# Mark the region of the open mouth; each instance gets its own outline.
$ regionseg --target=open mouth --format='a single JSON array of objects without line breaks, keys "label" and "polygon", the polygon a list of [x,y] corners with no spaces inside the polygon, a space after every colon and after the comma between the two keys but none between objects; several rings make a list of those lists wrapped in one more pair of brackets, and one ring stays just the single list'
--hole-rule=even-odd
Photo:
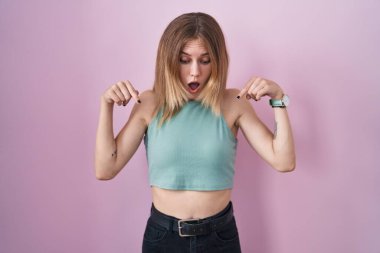
[{"label": "open mouth", "polygon": [[190,82],[188,85],[189,89],[190,88],[189,92],[192,93],[196,93],[198,91],[200,84],[197,82]]}]

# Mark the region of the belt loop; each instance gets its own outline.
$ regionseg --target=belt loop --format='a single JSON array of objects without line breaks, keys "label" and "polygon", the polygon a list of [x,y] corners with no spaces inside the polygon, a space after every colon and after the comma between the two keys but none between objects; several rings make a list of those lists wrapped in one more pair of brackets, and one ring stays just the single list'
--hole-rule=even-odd
[{"label": "belt loop", "polygon": [[170,231],[172,234],[175,230],[175,227],[177,224],[176,220],[172,219],[170,221]]}]

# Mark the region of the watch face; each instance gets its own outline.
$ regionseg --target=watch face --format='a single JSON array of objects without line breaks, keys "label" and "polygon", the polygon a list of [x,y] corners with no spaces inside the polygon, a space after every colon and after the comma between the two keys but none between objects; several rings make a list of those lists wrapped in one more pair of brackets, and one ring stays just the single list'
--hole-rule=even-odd
[{"label": "watch face", "polygon": [[286,95],[285,94],[282,100],[284,105],[284,106],[288,106],[290,102],[290,100],[288,96]]}]

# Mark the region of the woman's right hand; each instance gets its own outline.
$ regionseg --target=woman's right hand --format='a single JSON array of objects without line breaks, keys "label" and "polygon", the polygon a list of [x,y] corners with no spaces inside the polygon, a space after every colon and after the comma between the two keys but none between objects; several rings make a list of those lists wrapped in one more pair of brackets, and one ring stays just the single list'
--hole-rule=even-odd
[{"label": "woman's right hand", "polygon": [[121,105],[126,106],[126,105],[132,97],[136,102],[141,103],[140,99],[139,98],[139,91],[135,90],[131,83],[127,80],[128,81],[120,81],[108,88],[102,96],[105,102],[110,103],[108,104],[113,104],[115,103],[120,106]]}]

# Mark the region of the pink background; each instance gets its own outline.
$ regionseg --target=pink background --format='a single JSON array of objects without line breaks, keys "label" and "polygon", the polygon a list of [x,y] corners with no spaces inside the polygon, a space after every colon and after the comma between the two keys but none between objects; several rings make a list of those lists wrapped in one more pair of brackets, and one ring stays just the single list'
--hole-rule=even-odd
[{"label": "pink background", "polygon": [[[96,1],[0,0],[0,6],[0,204],[0,253],[79,252],[140,252],[143,233],[151,202],[148,184],[144,144],[140,148],[127,166],[114,180],[104,182],[94,179],[93,158],[100,95],[108,86],[121,79],[128,79],[141,91],[152,87],[156,50],[159,38],[169,21],[183,12],[200,11],[210,13],[219,21],[225,33],[231,60],[228,87],[240,87],[254,74],[276,80],[293,99],[289,110],[297,146],[297,170],[287,174],[278,173],[262,162],[240,134],[233,199],[240,233],[243,252],[276,253],[358,253],[380,253],[379,229],[380,225],[379,177],[380,123],[379,110],[380,80],[380,2],[376,0],[292,1],[147,1]],[[273,115],[266,100],[253,105],[269,127],[273,129]],[[129,105],[115,110],[115,131],[119,130],[126,120],[131,109]]]}]

